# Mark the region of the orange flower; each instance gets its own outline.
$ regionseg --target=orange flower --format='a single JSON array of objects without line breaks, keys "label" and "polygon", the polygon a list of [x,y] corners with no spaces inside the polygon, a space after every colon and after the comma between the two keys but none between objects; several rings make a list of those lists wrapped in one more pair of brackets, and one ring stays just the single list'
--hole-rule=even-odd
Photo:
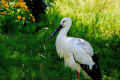
[{"label": "orange flower", "polygon": [[24,17],[22,18],[23,22],[26,18]]},{"label": "orange flower", "polygon": [[25,2],[19,2],[20,5],[19,6],[23,8],[25,4],[23,3]]},{"label": "orange flower", "polygon": [[19,6],[20,7],[26,9],[28,9],[28,7],[25,2],[24,2],[20,0],[21,1],[17,2],[15,6],[14,5],[15,8]]},{"label": "orange flower", "polygon": [[17,19],[20,20],[21,18],[21,16],[17,16]]},{"label": "orange flower", "polygon": [[8,8],[8,5],[5,0],[1,0],[1,2],[3,6]]},{"label": "orange flower", "polygon": [[8,8],[8,4],[6,3],[4,6]]},{"label": "orange flower", "polygon": [[29,14],[30,17],[32,17],[32,14]]}]

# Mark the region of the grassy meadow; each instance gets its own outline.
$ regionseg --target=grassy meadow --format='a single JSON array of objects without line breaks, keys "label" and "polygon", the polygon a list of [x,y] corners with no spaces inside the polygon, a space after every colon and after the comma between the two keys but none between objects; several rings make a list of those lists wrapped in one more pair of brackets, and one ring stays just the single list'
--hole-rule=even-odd
[{"label": "grassy meadow", "polygon": [[[99,63],[102,75],[102,80],[120,80],[120,1],[118,0],[47,0],[47,1],[51,6],[52,7],[47,7],[45,14],[40,14],[40,19],[38,23],[35,23],[35,19],[34,17],[28,9],[24,2],[20,4],[22,5],[18,5],[17,1],[15,1],[7,2],[9,7],[1,2],[5,0],[1,0],[0,5],[0,80],[75,80],[77,79],[76,74],[77,73],[71,70],[71,69],[64,66],[64,60],[59,58],[56,51],[55,44],[55,40],[57,35],[52,39],[47,42],[47,44],[45,44],[49,36],[59,24],[62,18],[66,17],[70,17],[72,20],[72,26],[69,31],[68,36],[70,36],[82,38],[89,42],[92,46],[94,50],[95,54],[97,54],[99,58]],[[80,80],[85,80],[81,73],[80,72],[81,76]],[[16,3],[19,8],[15,7],[13,7]]]}]

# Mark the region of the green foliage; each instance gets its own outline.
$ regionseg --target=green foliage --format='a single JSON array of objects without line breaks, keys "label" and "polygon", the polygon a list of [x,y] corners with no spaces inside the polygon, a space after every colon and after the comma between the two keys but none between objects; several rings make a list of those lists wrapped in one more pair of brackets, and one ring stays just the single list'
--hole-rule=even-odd
[{"label": "green foliage", "polygon": [[[0,8],[0,31],[3,33],[11,33],[9,34],[14,33],[34,33],[37,29],[43,27],[41,26],[45,26],[45,23],[44,25],[38,24],[35,23],[35,19],[34,17],[30,12],[28,8],[24,2],[15,2],[17,3],[13,2],[10,2],[8,6],[8,8],[4,7],[5,6],[1,4],[3,3],[0,3],[1,7]],[[40,17],[42,18],[40,19],[42,19],[45,17],[41,17],[41,16],[43,16],[41,13]],[[32,16],[29,15],[31,14]]]},{"label": "green foliage", "polygon": [[[12,15],[0,15],[0,65],[1,63],[0,70],[0,80],[76,80],[76,73],[69,68],[65,68],[64,64],[64,60],[59,58],[56,51],[55,44],[54,46],[55,41],[55,37],[46,43],[46,41],[48,37],[54,30],[59,24],[61,19],[64,17],[69,17],[71,18],[73,23],[68,35],[76,37],[80,37],[84,39],[90,43],[94,49],[95,54],[97,54],[99,58],[100,70],[101,68],[102,76],[102,80],[119,80],[120,78],[120,46],[120,26],[119,28],[120,22],[119,24],[120,19],[119,16],[120,12],[119,7],[120,9],[120,1],[116,0],[104,0],[106,1],[98,0],[53,0],[46,0],[53,6],[47,8],[44,18],[42,14],[40,16],[40,22],[38,22],[38,24],[32,22],[29,18],[29,16],[30,12],[24,12],[21,8],[13,9],[9,9],[8,11]],[[16,19],[18,15],[19,16],[25,17],[24,16],[28,19],[24,21]],[[81,72],[81,80],[84,80],[84,75],[83,77]],[[54,2],[50,3],[50,1]],[[4,31],[9,30],[6,32]]]}]

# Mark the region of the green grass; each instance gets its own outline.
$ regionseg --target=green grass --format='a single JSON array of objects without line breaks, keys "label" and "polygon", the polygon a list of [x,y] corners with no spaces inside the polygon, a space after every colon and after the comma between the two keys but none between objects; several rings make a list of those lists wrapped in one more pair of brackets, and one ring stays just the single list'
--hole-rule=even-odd
[{"label": "green grass", "polygon": [[[119,80],[120,78],[120,26],[119,28],[120,22],[120,18],[119,16],[120,12],[119,7],[120,9],[120,1],[116,0],[68,0],[54,0],[52,4],[51,2],[52,7],[47,9],[46,12],[45,17],[41,17],[40,21],[38,24],[32,23],[24,28],[22,24],[13,22],[14,23],[10,25],[14,25],[13,32],[9,30],[11,32],[6,34],[2,32],[2,31],[6,24],[4,23],[8,23],[6,17],[5,21],[7,21],[2,23],[0,19],[0,28],[2,24],[2,28],[0,30],[0,66],[0,80],[76,80],[76,73],[69,68],[65,68],[64,65],[64,60],[59,58],[56,51],[55,44],[55,39],[57,35],[52,39],[45,45],[45,43],[49,36],[59,24],[61,19],[64,17],[69,17],[72,19],[73,23],[71,28],[68,34],[70,36],[79,37],[84,39],[90,43],[94,49],[95,55],[96,53],[99,57],[99,61],[100,67],[102,74],[102,80]],[[35,26],[40,27],[40,30],[36,32],[33,29],[32,34],[29,30],[31,30],[32,26],[32,25]],[[18,26],[23,28],[18,31],[16,31]],[[28,30],[25,34],[24,32],[25,28],[30,28]],[[84,75],[83,77],[82,75],[80,80],[84,80]],[[47,27],[49,29],[44,29]]]}]

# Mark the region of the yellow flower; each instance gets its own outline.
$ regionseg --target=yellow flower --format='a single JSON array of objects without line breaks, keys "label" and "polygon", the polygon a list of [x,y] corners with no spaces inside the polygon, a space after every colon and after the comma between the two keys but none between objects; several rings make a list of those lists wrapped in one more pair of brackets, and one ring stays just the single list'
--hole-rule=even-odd
[{"label": "yellow flower", "polygon": [[20,20],[21,18],[21,16],[17,16],[17,19]]},{"label": "yellow flower", "polygon": [[26,18],[24,17],[22,18],[23,22]]}]

